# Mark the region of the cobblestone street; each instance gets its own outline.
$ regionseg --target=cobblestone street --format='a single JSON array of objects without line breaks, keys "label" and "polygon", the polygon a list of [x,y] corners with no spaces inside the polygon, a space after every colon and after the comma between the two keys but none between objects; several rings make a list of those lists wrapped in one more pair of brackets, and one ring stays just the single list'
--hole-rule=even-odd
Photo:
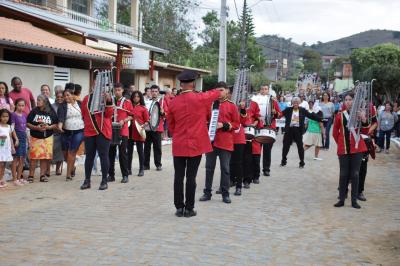
[{"label": "cobblestone street", "polygon": [[[211,202],[199,202],[204,183],[204,156],[198,173],[196,201],[197,216],[191,219],[174,217],[173,192],[173,170],[170,146],[163,146],[163,172],[156,172],[154,168],[146,172],[144,177],[131,176],[129,184],[112,183],[107,191],[98,191],[100,177],[93,177],[92,189],[85,191],[78,190],[83,178],[83,166],[78,167],[78,173],[73,182],[65,183],[65,177],[52,176],[49,183],[39,183],[37,177],[34,184],[15,189],[11,183],[7,189],[0,191],[0,265],[312,265],[400,265],[400,199],[399,150],[393,146],[391,154],[378,154],[378,160],[370,162],[365,191],[368,202],[360,202],[361,210],[351,208],[349,199],[344,208],[334,208],[333,204],[337,201],[338,172],[339,168],[335,146],[329,151],[321,151],[322,161],[313,161],[313,148],[306,152],[306,165],[304,169],[298,169],[297,150],[295,144],[291,147],[287,167],[279,168],[282,141],[280,136],[273,149],[271,177],[262,177],[259,185],[253,184],[249,190],[244,189],[241,197],[231,195],[232,205],[222,203],[220,195],[213,195]],[[219,182],[219,174],[215,178],[214,189]],[[136,175],[137,158],[135,153],[134,170]]]}]

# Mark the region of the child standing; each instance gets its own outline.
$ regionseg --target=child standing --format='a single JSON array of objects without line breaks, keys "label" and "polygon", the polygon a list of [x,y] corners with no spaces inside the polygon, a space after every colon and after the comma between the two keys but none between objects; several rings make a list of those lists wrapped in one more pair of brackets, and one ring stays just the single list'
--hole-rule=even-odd
[{"label": "child standing", "polygon": [[4,177],[5,167],[7,162],[13,161],[12,152],[13,151],[12,140],[13,136],[16,139],[15,146],[19,146],[19,142],[16,138],[15,132],[12,131],[10,123],[10,117],[11,115],[9,111],[5,109],[1,109],[0,112],[0,188],[3,188],[7,186]]},{"label": "child standing", "polygon": [[19,143],[18,147],[16,149],[12,165],[12,174],[14,182],[17,186],[18,185],[29,183],[23,178],[23,171],[24,163],[26,155],[27,147],[26,120],[27,118],[24,112],[25,108],[25,102],[22,98],[18,98],[15,103],[15,112],[11,114],[11,122],[12,124]]}]

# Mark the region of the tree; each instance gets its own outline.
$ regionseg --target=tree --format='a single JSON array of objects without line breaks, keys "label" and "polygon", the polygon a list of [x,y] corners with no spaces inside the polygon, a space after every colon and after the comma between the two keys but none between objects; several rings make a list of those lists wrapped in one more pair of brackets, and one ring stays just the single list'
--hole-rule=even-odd
[{"label": "tree", "polygon": [[313,50],[309,50],[307,49],[305,50],[304,51],[303,57],[304,65],[304,70],[309,73],[319,73],[322,68],[322,62],[321,55],[317,52]]},{"label": "tree", "polygon": [[388,100],[396,100],[400,91],[400,47],[393,44],[381,44],[373,47],[354,49],[350,57],[352,65],[354,80],[367,81],[371,81],[372,79],[376,79],[374,86],[374,91],[381,95],[385,95]]}]

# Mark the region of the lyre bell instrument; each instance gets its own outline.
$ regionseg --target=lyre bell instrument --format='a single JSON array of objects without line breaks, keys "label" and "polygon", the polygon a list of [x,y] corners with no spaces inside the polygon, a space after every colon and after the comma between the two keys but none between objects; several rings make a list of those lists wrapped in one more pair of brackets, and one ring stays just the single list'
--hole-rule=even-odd
[{"label": "lyre bell instrument", "polygon": [[251,92],[250,73],[250,69],[244,68],[239,70],[238,70],[231,98],[232,102],[237,106],[239,106],[240,102],[244,100],[245,100],[246,105],[246,109],[250,104],[250,98],[252,91]]},{"label": "lyre bell instrument", "polygon": [[347,127],[353,136],[355,140],[355,146],[357,149],[360,139],[360,134],[362,123],[360,116],[361,112],[365,114],[369,124],[371,122],[372,116],[370,108],[370,105],[372,101],[372,90],[374,79],[370,82],[358,82],[355,88],[355,95],[352,102],[352,106],[350,111],[348,120]]},{"label": "lyre bell instrument", "polygon": [[270,127],[272,124],[275,108],[273,102],[274,99],[272,95],[269,96],[269,101],[266,106],[265,127]]},{"label": "lyre bell instrument", "polygon": [[214,141],[216,134],[218,122],[219,112],[219,101],[217,100],[216,102],[215,100],[212,106],[211,116],[208,133],[211,142],[213,142]]}]

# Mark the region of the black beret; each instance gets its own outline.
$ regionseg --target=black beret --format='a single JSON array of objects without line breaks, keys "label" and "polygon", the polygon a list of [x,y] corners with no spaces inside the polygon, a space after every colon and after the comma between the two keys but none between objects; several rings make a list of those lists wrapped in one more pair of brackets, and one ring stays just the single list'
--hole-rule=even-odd
[{"label": "black beret", "polygon": [[186,83],[184,82],[192,82],[198,78],[198,73],[196,71],[190,70],[184,70],[184,71],[180,73],[177,77],[177,79],[181,82]]}]

